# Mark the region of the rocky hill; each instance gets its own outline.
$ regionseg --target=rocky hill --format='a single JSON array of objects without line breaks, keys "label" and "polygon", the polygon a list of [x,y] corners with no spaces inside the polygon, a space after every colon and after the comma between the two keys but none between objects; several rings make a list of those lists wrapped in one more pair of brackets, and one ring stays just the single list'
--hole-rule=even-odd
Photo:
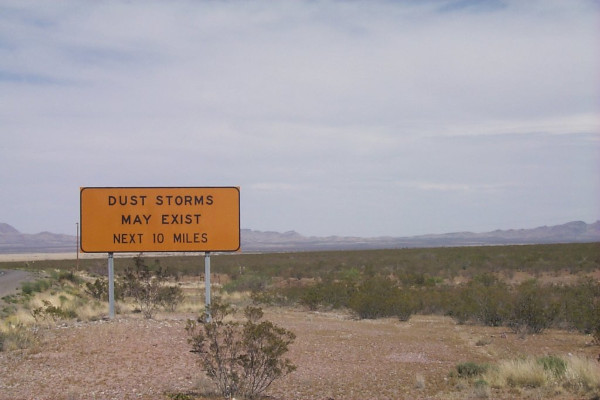
[{"label": "rocky hill", "polygon": [[[307,237],[293,231],[283,233],[258,231],[247,229],[241,231],[242,251],[249,252],[308,251],[327,250],[376,249],[393,248],[493,245],[561,243],[600,242],[600,220],[590,224],[580,221],[576,221],[561,225],[540,227],[529,229],[498,230],[484,233],[463,232],[405,237],[378,237],[370,238],[339,236],[319,237]],[[0,223],[0,253],[25,253],[74,252],[76,248],[76,236],[44,232],[33,234],[23,234],[7,223]]]}]

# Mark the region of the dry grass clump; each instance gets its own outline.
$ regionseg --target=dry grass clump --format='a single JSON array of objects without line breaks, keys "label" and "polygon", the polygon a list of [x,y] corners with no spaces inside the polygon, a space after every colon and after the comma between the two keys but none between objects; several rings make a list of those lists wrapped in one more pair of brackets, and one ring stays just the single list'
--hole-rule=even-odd
[{"label": "dry grass clump", "polygon": [[[11,308],[5,308],[5,312],[2,317],[4,337],[24,336],[28,329],[50,328],[58,322],[67,320],[88,321],[97,320],[107,313],[107,304],[92,298],[85,292],[82,283],[83,279],[72,273],[51,271],[47,278],[31,282],[23,282],[21,293],[11,296],[10,301]],[[22,327],[17,330],[8,327]],[[24,340],[20,343],[27,343],[29,340]]]},{"label": "dry grass clump", "polygon": [[512,387],[531,388],[536,388],[544,386],[548,384],[550,376],[538,362],[531,357],[526,359],[508,360],[501,361],[496,368],[492,368],[484,375],[484,379],[493,387],[498,388]]},{"label": "dry grass clump", "polygon": [[11,351],[21,349],[31,348],[39,343],[39,330],[35,327],[26,325],[22,323],[16,323],[8,322],[0,327],[0,351]]},{"label": "dry grass clump", "polygon": [[106,303],[91,299],[77,291],[69,290],[63,290],[39,293],[29,300],[16,314],[22,322],[29,323],[34,322],[40,324],[52,324],[62,319],[75,319],[79,321],[92,321],[100,318],[107,313],[108,307]]},{"label": "dry grass clump", "polygon": [[568,361],[568,366],[565,372],[565,380],[564,387],[586,392],[595,391],[600,396],[600,363],[594,360],[588,358],[574,357],[570,357]]},{"label": "dry grass clump", "polygon": [[528,357],[520,359],[503,361],[483,374],[482,378],[494,388],[499,389],[511,388],[528,389],[542,388],[549,389],[557,389],[562,388],[574,393],[591,393],[595,395],[600,395],[600,364],[595,360],[589,358],[574,356],[563,358],[555,356],[547,356],[539,358]]}]

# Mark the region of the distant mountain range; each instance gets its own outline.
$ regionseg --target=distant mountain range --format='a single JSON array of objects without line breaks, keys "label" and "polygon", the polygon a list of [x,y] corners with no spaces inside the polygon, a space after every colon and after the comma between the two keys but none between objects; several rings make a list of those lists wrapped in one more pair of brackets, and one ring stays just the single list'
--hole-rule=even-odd
[{"label": "distant mountain range", "polygon": [[[574,221],[562,225],[537,227],[532,229],[497,230],[484,233],[462,232],[424,235],[408,237],[376,237],[370,238],[339,236],[317,237],[307,237],[293,231],[283,233],[258,231],[247,229],[241,230],[241,247],[244,252],[314,251],[321,250],[351,250],[459,246],[469,246],[526,244],[600,242],[600,220],[590,224],[580,221]],[[0,223],[0,253],[41,253],[76,252],[76,236],[43,232],[35,234],[23,234],[9,224]]]},{"label": "distant mountain range", "polygon": [[370,249],[410,248],[427,247],[528,244],[563,243],[600,242],[600,221],[590,224],[578,221],[555,226],[544,226],[531,229],[522,229],[500,230],[483,233],[462,232],[441,234],[434,234],[406,237],[378,237],[370,238],[337,236],[321,237],[305,237],[293,231],[283,233],[242,230],[242,250],[247,251],[291,251]]},{"label": "distant mountain range", "polygon": [[0,223],[0,254],[13,253],[39,253],[62,252],[75,252],[77,247],[76,236],[46,232],[34,234],[25,234],[21,233],[16,229],[10,225],[5,223]]}]

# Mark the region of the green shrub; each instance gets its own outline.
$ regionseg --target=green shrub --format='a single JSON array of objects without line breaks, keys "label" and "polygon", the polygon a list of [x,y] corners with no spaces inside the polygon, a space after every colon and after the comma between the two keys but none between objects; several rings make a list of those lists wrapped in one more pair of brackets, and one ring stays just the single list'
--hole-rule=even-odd
[{"label": "green shrub", "polygon": [[177,286],[165,286],[160,289],[158,295],[160,304],[168,311],[174,312],[178,305],[184,302],[185,296],[181,287]]},{"label": "green shrub", "polygon": [[64,319],[70,319],[77,318],[77,313],[73,310],[66,310],[58,306],[54,306],[51,302],[47,300],[43,300],[43,306],[36,308],[32,311],[32,315],[37,322],[50,319],[53,321]]},{"label": "green shrub", "polygon": [[161,291],[164,285],[165,277],[161,268],[151,269],[140,255],[133,259],[135,267],[126,269],[124,278],[125,294],[133,298],[137,305],[140,312],[148,319],[152,318],[157,311],[161,304]]},{"label": "green shrub", "polygon": [[561,300],[560,319],[565,322],[567,327],[576,329],[581,332],[588,334],[593,332],[600,324],[600,283],[592,280],[581,280],[574,285],[555,288],[557,294],[560,295]]},{"label": "green shrub", "polygon": [[265,391],[275,380],[293,372],[296,368],[289,359],[283,358],[296,337],[293,333],[268,321],[261,321],[263,314],[262,309],[255,307],[246,307],[245,312],[246,321],[242,324],[234,321],[225,321],[225,318],[233,314],[231,306],[225,304],[213,303],[210,308],[210,312],[195,321],[189,320],[186,327],[193,353],[198,354],[203,369],[215,383],[223,396],[229,398],[240,395],[247,398],[255,398]]},{"label": "green shrub", "polygon": [[61,283],[66,282],[70,282],[76,284],[80,284],[81,280],[75,273],[71,271],[59,270],[55,270],[50,273],[51,278]]},{"label": "green shrub", "polygon": [[[96,300],[103,301],[108,301],[109,297],[108,290],[109,292],[109,284],[107,278],[96,278],[93,283],[91,282],[86,282],[84,286],[85,287],[84,292]],[[124,284],[118,281],[114,281],[114,293],[115,299],[123,299],[125,294],[128,289],[127,284]]]},{"label": "green shrub", "polygon": [[533,334],[540,333],[552,325],[558,313],[558,305],[552,301],[551,291],[538,286],[536,282],[532,280],[523,283],[516,288],[515,297],[509,320],[509,325],[516,333],[528,333]]},{"label": "green shrub", "polygon": [[230,293],[238,291],[244,292],[245,291],[261,291],[266,289],[271,280],[271,279],[265,276],[253,274],[245,274],[238,276],[233,280],[224,285],[223,288],[226,292]]},{"label": "green shrub", "polygon": [[354,289],[352,285],[349,281],[343,281],[339,282],[333,281],[325,281],[309,287],[305,289],[299,299],[299,303],[314,311],[323,306],[329,307],[336,309],[348,307]]},{"label": "green shrub", "polygon": [[50,281],[43,279],[40,280],[23,282],[21,285],[22,293],[28,295],[35,293],[39,293],[43,292],[51,287]]},{"label": "green shrub", "polygon": [[458,292],[456,302],[450,304],[449,314],[462,323],[470,321],[489,326],[499,326],[505,323],[511,308],[512,297],[507,286],[500,282],[488,274],[480,276],[476,277],[463,287],[455,289]]},{"label": "green shrub", "polygon": [[348,302],[349,308],[357,314],[362,319],[371,319],[396,316],[401,320],[408,320],[416,308],[412,299],[411,293],[396,286],[395,282],[388,278],[374,277],[366,280],[361,284],[357,288],[352,294]]},{"label": "green shrub", "polygon": [[390,280],[385,278],[374,277],[366,279],[362,284],[360,284],[349,300],[349,308],[354,312],[362,319],[375,319],[381,317],[386,317],[391,316],[391,299],[399,290]]},{"label": "green shrub", "polygon": [[11,304],[18,304],[19,302],[19,298],[18,296],[13,294],[14,295],[10,295],[4,296],[0,299],[2,300],[6,303]]},{"label": "green shrub", "polygon": [[324,304],[324,298],[323,289],[322,285],[318,284],[307,288],[300,297],[299,302],[301,305],[306,306],[309,310],[314,311]]},{"label": "green shrub", "polygon": [[566,361],[559,357],[551,355],[548,355],[537,359],[538,364],[542,365],[544,370],[550,372],[556,377],[560,377],[564,375],[566,371],[567,367]]},{"label": "green shrub", "polygon": [[486,364],[479,364],[472,362],[465,362],[456,365],[456,369],[459,377],[464,378],[471,378],[475,377],[480,376],[487,372],[490,366]]},{"label": "green shrub", "polygon": [[108,279],[97,278],[93,283],[89,282],[85,282],[85,292],[92,297],[97,300],[104,301],[108,300]]},{"label": "green shrub", "polygon": [[478,379],[478,380],[474,382],[474,383],[475,388],[481,388],[488,387],[489,385],[489,384],[486,380],[482,379]]},{"label": "green shrub", "polygon": [[249,294],[254,305],[258,305],[261,304],[269,306],[288,306],[296,304],[298,301],[300,288],[293,288],[294,290],[288,289],[284,291],[276,290],[253,291]]}]

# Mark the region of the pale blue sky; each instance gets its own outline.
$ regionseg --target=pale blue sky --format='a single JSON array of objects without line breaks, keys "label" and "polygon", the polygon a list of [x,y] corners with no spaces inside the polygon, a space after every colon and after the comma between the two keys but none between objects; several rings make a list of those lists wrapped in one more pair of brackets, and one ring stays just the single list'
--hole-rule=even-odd
[{"label": "pale blue sky", "polygon": [[241,186],[241,227],[259,230],[296,231],[306,235],[408,236],[418,234],[536,227],[578,220],[593,222],[600,218],[600,8],[598,1],[293,1],[233,1],[53,2],[0,0],[0,220],[28,233],[44,231],[73,234],[79,216],[79,186]]}]

